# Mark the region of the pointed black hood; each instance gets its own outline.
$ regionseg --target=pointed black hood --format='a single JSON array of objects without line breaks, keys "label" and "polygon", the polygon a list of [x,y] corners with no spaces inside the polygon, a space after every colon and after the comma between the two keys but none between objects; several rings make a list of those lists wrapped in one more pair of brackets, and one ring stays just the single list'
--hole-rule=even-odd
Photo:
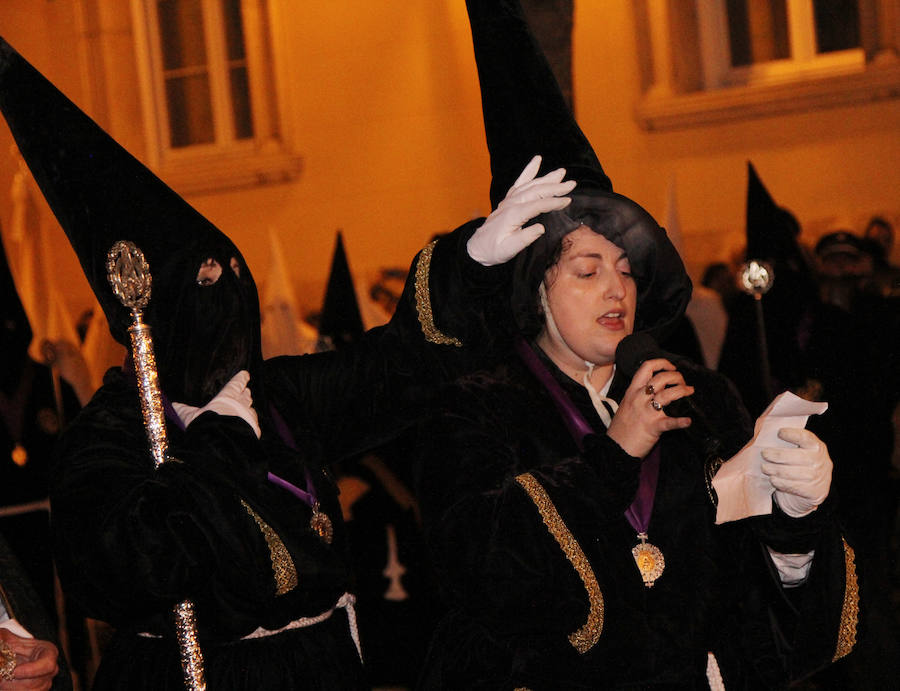
[{"label": "pointed black hood", "polygon": [[[130,314],[110,291],[105,268],[107,251],[118,240],[130,240],[144,252],[153,280],[152,296],[145,315],[153,330],[162,387],[172,399],[196,404],[208,399],[237,370],[259,361],[259,308],[255,284],[242,256],[231,240],[115,141],[10,46],[0,38],[0,107],[23,157],[77,255],[88,280],[108,320],[113,338],[127,346]],[[206,290],[195,282],[199,265],[211,257],[223,267],[221,279]],[[230,269],[233,257],[240,276]]]},{"label": "pointed black hood", "polygon": [[567,105],[552,72],[527,23],[518,0],[467,0],[482,98],[483,113],[492,172],[491,201],[495,208],[533,155],[542,154],[541,175],[565,166],[568,178],[578,181],[568,208],[539,216],[547,232],[516,258],[512,306],[517,325],[525,335],[534,336],[544,323],[538,305],[538,287],[547,269],[558,259],[562,238],[583,223],[626,250],[638,286],[638,310],[635,327],[661,341],[683,313],[691,296],[691,283],[678,252],[653,217],[635,202],[612,191],[612,186],[595,153]]},{"label": "pointed black hood", "polygon": [[748,179],[746,205],[746,222],[747,260],[754,259],[768,261],[774,264],[786,265],[795,270],[807,268],[799,247],[798,237],[800,233],[800,227],[796,218],[790,211],[776,203],[760,178],[752,163],[748,162]]},{"label": "pointed black hood", "polygon": [[[778,205],[763,183],[754,166],[749,161],[746,204],[746,259],[768,262],[774,270],[774,279],[771,289],[763,295],[758,305],[753,298],[742,294],[735,299],[730,310],[728,328],[718,369],[736,384],[751,414],[759,414],[769,403],[772,395],[787,389],[801,387],[806,380],[808,362],[804,353],[811,316],[819,300],[817,285],[799,244],[800,225],[790,211]],[[762,360],[761,344],[765,344],[771,381],[766,382]],[[760,332],[758,310],[762,308],[764,330]]]},{"label": "pointed black hood", "polygon": [[0,361],[2,368],[0,375],[0,388],[9,393],[9,385],[18,382],[22,366],[27,356],[27,352],[33,336],[28,318],[18,294],[4,248],[0,242]]},{"label": "pointed black hood", "polygon": [[353,281],[340,230],[337,234],[334,253],[320,320],[319,331],[322,336],[327,336],[337,349],[348,345],[363,335],[364,329]]},{"label": "pointed black hood", "polygon": [[480,84],[486,136],[491,162],[491,202],[494,209],[534,154],[539,152],[543,158],[541,175],[562,166],[567,169],[569,179],[578,180],[580,190],[590,188],[611,191],[612,185],[589,143],[572,115],[549,64],[531,31],[518,0],[466,0]]}]

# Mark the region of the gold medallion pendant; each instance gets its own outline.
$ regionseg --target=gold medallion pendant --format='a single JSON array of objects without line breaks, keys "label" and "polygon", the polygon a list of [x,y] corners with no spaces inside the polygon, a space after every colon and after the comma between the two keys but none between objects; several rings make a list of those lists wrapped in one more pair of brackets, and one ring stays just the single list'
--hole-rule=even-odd
[{"label": "gold medallion pendant", "polygon": [[310,528],[327,544],[331,544],[333,537],[333,525],[328,515],[321,511],[319,503],[315,502],[312,508],[312,515],[310,519]]},{"label": "gold medallion pendant", "polygon": [[632,555],[646,587],[652,587],[657,579],[661,576],[665,567],[665,560],[661,551],[655,546],[647,542],[647,534],[642,532],[637,535],[641,542],[632,548]]}]

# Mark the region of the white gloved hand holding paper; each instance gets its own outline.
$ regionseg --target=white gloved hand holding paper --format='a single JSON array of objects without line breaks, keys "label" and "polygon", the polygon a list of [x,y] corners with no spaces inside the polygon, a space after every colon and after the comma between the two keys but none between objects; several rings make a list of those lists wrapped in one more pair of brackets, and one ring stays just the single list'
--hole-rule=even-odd
[{"label": "white gloved hand holding paper", "polygon": [[831,462],[824,444],[812,433],[804,429],[809,415],[825,413],[828,403],[806,401],[789,392],[777,396],[756,421],[753,438],[733,457],[723,464],[713,479],[712,484],[718,496],[716,523],[738,520],[746,517],[771,513],[773,494],[784,512],[796,517],[808,514],[827,496],[831,477]]},{"label": "white gloved hand holding paper", "polygon": [[802,517],[814,511],[827,497],[830,489],[833,465],[826,446],[816,435],[806,429],[790,428],[786,427],[779,430],[778,437],[794,446],[788,447],[765,448],[761,451],[764,461],[761,467],[775,488],[774,499],[783,512],[792,517]]},{"label": "white gloved hand holding paper", "polygon": [[248,371],[242,370],[235,374],[212,400],[203,407],[198,407],[176,402],[172,403],[173,408],[186,427],[195,419],[205,412],[211,411],[220,415],[240,417],[251,427],[258,438],[261,436],[257,413],[252,406],[252,398],[249,386],[250,375]]},{"label": "white gloved hand holding paper", "polygon": [[533,224],[523,228],[524,224],[540,214],[564,208],[572,201],[563,195],[568,194],[576,185],[575,181],[562,181],[566,171],[560,168],[541,177],[535,177],[540,167],[541,157],[536,155],[525,168],[503,199],[468,241],[467,248],[470,257],[484,266],[493,266],[507,262],[544,233],[544,227],[540,224]]}]

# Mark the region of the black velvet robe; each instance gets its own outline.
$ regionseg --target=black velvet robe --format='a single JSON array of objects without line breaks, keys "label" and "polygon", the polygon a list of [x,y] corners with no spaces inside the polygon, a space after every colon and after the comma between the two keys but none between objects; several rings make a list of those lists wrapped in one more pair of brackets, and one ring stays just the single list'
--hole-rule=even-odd
[{"label": "black velvet robe", "polygon": [[[465,348],[433,342],[435,330],[448,334],[468,321],[463,294],[466,233],[447,238],[434,247],[430,267],[423,271],[422,255],[415,262],[403,301],[390,325],[370,332],[358,346],[336,353],[269,360],[251,374],[250,387],[263,432],[260,440],[241,419],[205,412],[185,430],[168,421],[169,454],[179,460],[153,469],[134,385],[118,368],[108,372],[103,386],[65,434],[52,479],[51,500],[60,576],[67,592],[90,616],[110,622],[118,632],[103,656],[95,687],[102,689],[181,689],[183,682],[170,613],[173,604],[190,598],[195,604],[208,685],[212,689],[349,689],[365,687],[364,672],[349,633],[347,614],[339,608],[323,623],[253,640],[239,640],[260,627],[274,631],[299,618],[314,617],[333,608],[340,595],[352,589],[339,506],[328,464],[400,433],[424,413],[435,383],[452,377],[465,360]],[[265,479],[271,471],[304,489],[304,468],[310,472],[320,503],[335,525],[334,543],[327,545],[309,528],[310,508],[292,494]],[[279,594],[277,572],[288,563],[296,571],[296,583]],[[290,435],[279,434],[271,408],[286,421]],[[425,294],[430,298],[435,313],[421,316]],[[440,305],[460,308],[442,321]]]},{"label": "black velvet robe", "polygon": [[[836,652],[845,595],[845,556],[840,534],[827,503],[807,518],[796,521],[781,514],[717,526],[705,478],[705,463],[684,431],[667,432],[661,439],[661,468],[648,537],[665,554],[665,570],[652,589],[645,587],[631,555],[637,533],[623,516],[638,487],[639,463],[607,437],[584,388],[543,360],[598,434],[587,438],[585,452],[579,452],[546,390],[514,354],[492,371],[463,378],[443,394],[444,413],[427,424],[415,478],[426,530],[450,612],[437,629],[421,686],[428,689],[495,689],[706,688],[707,651],[715,652],[727,689],[778,688],[828,662]],[[678,366],[697,391],[694,397],[720,434],[727,459],[750,437],[751,423],[731,386],[719,375],[682,361]],[[783,589],[763,543],[785,552],[817,551],[808,581],[797,589]],[[603,604],[595,593],[593,606],[602,621],[602,631],[584,652],[578,652],[568,637],[590,620],[589,574],[596,578]],[[576,541],[588,563],[583,577],[551,532],[552,527]],[[516,478],[527,473],[541,485],[552,505],[539,507]],[[614,380],[611,396],[619,401],[627,382]]]}]

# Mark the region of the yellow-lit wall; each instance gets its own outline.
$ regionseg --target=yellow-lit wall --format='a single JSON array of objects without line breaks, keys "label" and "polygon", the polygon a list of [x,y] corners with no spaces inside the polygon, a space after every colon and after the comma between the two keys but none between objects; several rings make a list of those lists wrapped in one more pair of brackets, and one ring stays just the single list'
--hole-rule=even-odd
[{"label": "yellow-lit wall", "polygon": [[[275,227],[281,234],[302,306],[314,310],[320,303],[337,229],[342,229],[352,270],[364,276],[385,265],[405,265],[431,235],[486,212],[489,171],[481,121],[479,92],[463,0],[338,0],[296,3],[292,0],[270,0],[278,22],[274,28],[277,59],[289,78],[282,86],[290,117],[285,129],[296,152],[303,157],[303,174],[293,182],[187,198],[240,245],[259,281],[265,281],[268,228]],[[872,212],[899,218],[900,100],[660,133],[641,131],[633,115],[640,92],[634,12],[630,0],[580,0],[576,5],[573,66],[577,115],[618,191],[633,197],[664,222],[668,188],[675,179],[681,229],[690,269],[695,277],[706,262],[725,257],[742,239],[747,160],[752,161],[775,199],[796,213],[810,242],[827,229],[840,226],[857,230]],[[128,0],[93,3],[88,0],[4,0],[0,5],[0,32],[77,102],[83,105],[140,158],[144,153]],[[79,10],[100,4],[115,54],[106,58],[108,104],[89,88],[75,50]],[[89,303],[87,287],[60,234],[59,265],[74,313]],[[0,221],[9,224],[10,136],[5,127],[0,128]]]}]

